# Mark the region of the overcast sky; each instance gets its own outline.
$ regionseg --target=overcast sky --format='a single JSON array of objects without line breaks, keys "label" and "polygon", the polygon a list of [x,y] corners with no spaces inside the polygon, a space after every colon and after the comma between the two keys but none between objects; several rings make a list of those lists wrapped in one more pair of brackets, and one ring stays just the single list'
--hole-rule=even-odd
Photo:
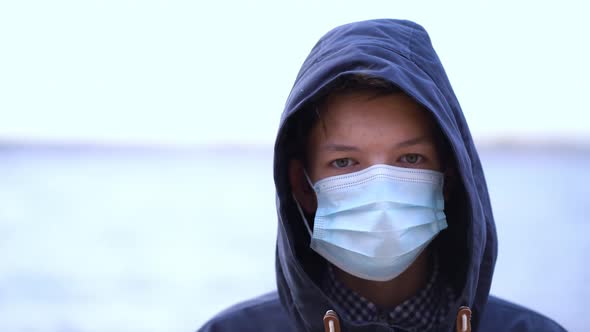
[{"label": "overcast sky", "polygon": [[201,144],[246,143],[269,144],[273,142],[282,108],[300,66],[317,39],[336,25],[371,18],[403,18],[413,20],[425,26],[446,69],[476,139],[495,137],[521,137],[547,140],[554,138],[590,141],[590,108],[588,98],[590,85],[589,8],[584,2],[498,1],[477,4],[473,1],[290,1],[126,1],[122,0],[84,1],[1,1],[0,9],[0,139],[34,139],[47,140]]}]

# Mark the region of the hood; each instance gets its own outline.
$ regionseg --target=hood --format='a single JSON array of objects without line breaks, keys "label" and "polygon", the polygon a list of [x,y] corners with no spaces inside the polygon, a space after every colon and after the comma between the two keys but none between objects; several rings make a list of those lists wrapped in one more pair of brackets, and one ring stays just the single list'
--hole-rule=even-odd
[{"label": "hood", "polygon": [[[299,331],[324,331],[322,319],[326,311],[335,307],[318,285],[327,262],[309,248],[309,237],[293,200],[288,178],[287,127],[293,116],[325,86],[342,75],[359,74],[381,78],[390,81],[430,111],[445,136],[452,152],[457,185],[445,207],[449,226],[437,238],[445,271],[456,291],[457,301],[448,305],[452,308],[443,331],[453,330],[456,314],[462,305],[472,309],[472,327],[476,330],[487,301],[497,253],[497,237],[482,167],[460,106],[438,57],[424,28],[410,21],[382,19],[352,23],[335,28],[320,39],[303,64],[284,108],[274,149],[274,178],[277,196],[278,228],[276,255],[276,276],[281,303]],[[387,327],[376,323],[359,325],[343,320],[341,324],[343,331],[386,331]]]}]

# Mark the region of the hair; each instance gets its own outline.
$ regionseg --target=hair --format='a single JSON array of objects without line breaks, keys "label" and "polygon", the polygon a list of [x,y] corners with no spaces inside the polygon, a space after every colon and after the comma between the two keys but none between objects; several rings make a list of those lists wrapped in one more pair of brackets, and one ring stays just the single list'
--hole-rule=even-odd
[{"label": "hair", "polygon": [[[355,93],[360,93],[365,94],[371,99],[394,94],[403,93],[403,90],[391,82],[381,78],[358,74],[342,75],[325,86],[306,104],[295,114],[289,123],[287,129],[287,155],[288,160],[296,159],[302,161],[306,167],[308,164],[307,151],[308,145],[308,141],[311,130],[319,123],[325,128],[321,115],[325,110],[325,106],[329,98],[336,96],[340,96]],[[437,146],[437,150],[441,163],[445,168],[450,150],[446,138],[442,133],[439,127],[435,126],[433,132]]]}]

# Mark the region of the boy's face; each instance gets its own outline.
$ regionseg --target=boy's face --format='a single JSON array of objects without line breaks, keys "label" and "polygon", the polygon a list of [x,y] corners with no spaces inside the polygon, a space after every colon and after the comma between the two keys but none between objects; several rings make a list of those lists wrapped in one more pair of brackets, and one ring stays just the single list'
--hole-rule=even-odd
[{"label": "boy's face", "polygon": [[328,177],[358,171],[376,164],[385,164],[399,167],[425,169],[441,171],[441,166],[434,134],[435,124],[425,110],[411,98],[403,93],[375,97],[365,92],[356,94],[338,95],[328,98],[320,117],[311,131],[308,143],[308,174],[313,182]]},{"label": "boy's face", "polygon": [[[352,93],[354,94],[335,95],[328,98],[317,121],[311,131],[308,139],[307,154],[308,163],[306,169],[310,179],[314,183],[327,177],[359,171],[375,164],[385,164],[399,167],[425,169],[440,171],[442,167],[437,148],[435,132],[436,125],[426,111],[410,97],[403,93],[399,93],[376,97],[369,93]],[[304,179],[303,164],[299,161],[292,161],[290,168],[290,180],[295,196],[307,213],[313,214],[317,207],[315,194]]]}]

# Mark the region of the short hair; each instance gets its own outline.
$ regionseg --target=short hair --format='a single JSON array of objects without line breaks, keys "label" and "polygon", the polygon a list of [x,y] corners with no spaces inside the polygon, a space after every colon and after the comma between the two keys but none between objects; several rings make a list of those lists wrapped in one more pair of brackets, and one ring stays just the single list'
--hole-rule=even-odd
[{"label": "short hair", "polygon": [[[318,121],[322,121],[321,114],[327,101],[330,97],[355,93],[362,93],[366,94],[371,98],[375,98],[400,93],[404,91],[391,82],[382,78],[358,74],[350,74],[341,76],[329,83],[324,87],[294,115],[292,120],[288,123],[288,127],[286,132],[287,152],[288,160],[301,160],[307,168],[308,164],[307,151],[309,134]],[[435,129],[433,133],[435,140],[439,159],[443,168],[448,166],[448,161],[453,158],[449,154],[451,150],[445,136],[442,132],[436,121],[433,121]]]}]

